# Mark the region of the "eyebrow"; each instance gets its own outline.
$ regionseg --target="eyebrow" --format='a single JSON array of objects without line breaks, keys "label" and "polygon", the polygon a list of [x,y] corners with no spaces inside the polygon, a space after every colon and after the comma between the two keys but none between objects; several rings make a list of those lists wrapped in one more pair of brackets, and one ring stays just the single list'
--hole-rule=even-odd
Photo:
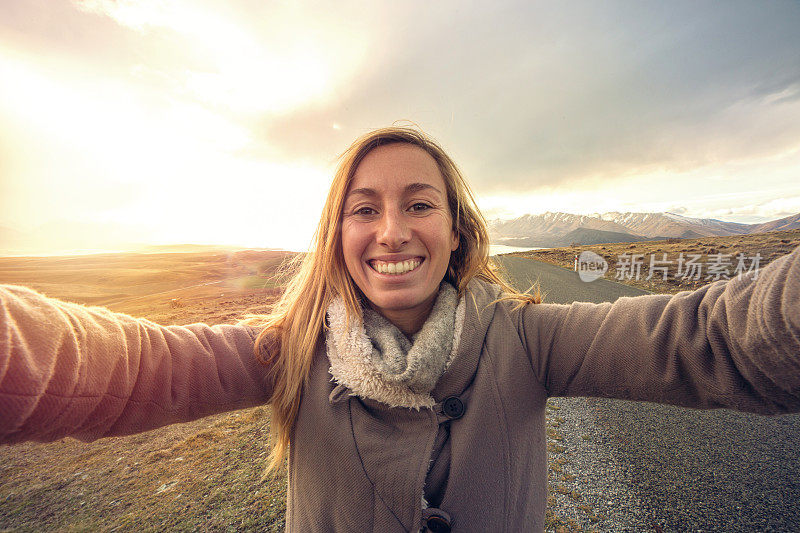
[{"label": "eyebrow", "polygon": [[[442,194],[440,190],[432,185],[426,183],[416,182],[408,185],[404,188],[406,193],[413,193],[430,189]],[[353,195],[376,196],[378,195],[377,191],[371,188],[365,187],[354,189],[347,194],[347,198]]]}]

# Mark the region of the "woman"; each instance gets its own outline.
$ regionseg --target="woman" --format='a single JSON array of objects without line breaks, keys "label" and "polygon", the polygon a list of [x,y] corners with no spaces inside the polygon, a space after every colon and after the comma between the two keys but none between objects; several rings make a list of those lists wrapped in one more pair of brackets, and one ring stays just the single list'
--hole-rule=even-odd
[{"label": "woman", "polygon": [[[53,439],[69,434],[87,439],[128,433],[229,409],[270,402],[277,434],[272,467],[289,462],[288,530],[305,531],[509,531],[542,529],[546,497],[545,402],[549,396],[587,395],[662,402],[695,407],[726,407],[770,414],[800,410],[800,268],[798,250],[751,277],[715,283],[693,292],[619,299],[615,304],[546,305],[510,289],[489,266],[486,227],[457,168],[437,144],[417,130],[390,127],[361,137],[343,156],[321,217],[314,247],[272,314],[260,321],[260,334],[251,326],[160,327],[146,321],[50,300],[20,288],[3,288],[0,316],[0,440]],[[249,352],[254,339],[260,366]]]}]

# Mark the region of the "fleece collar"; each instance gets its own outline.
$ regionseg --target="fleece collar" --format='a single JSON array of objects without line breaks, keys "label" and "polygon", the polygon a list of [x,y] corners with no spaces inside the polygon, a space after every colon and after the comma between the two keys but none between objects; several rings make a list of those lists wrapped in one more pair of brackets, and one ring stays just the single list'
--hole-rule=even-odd
[{"label": "fleece collar", "polygon": [[347,322],[343,298],[337,297],[332,301],[327,311],[329,329],[326,338],[326,348],[333,380],[350,390],[350,394],[378,401],[392,407],[422,408],[431,407],[436,403],[431,393],[434,387],[453,359],[459,344],[465,313],[464,298],[458,301],[456,290],[449,284],[443,282],[431,313],[421,330],[409,339],[385,318],[369,308],[362,309],[362,315]]}]

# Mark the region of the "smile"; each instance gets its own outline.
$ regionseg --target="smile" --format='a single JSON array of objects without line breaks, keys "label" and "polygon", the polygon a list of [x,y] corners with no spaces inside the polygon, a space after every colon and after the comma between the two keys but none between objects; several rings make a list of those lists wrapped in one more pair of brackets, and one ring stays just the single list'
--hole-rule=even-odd
[{"label": "smile", "polygon": [[416,269],[422,262],[422,259],[416,259],[394,262],[375,260],[368,261],[369,266],[374,270],[382,274],[398,275],[407,273]]}]

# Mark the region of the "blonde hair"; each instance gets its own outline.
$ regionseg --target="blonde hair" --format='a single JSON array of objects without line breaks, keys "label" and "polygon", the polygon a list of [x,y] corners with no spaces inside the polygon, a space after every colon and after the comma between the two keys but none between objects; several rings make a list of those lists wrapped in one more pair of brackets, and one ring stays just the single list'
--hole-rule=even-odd
[{"label": "blonde hair", "polygon": [[406,127],[387,127],[370,132],[356,140],[342,155],[324,206],[310,252],[302,256],[299,268],[271,313],[251,323],[264,326],[255,343],[256,355],[262,363],[270,366],[270,378],[274,388],[271,400],[273,442],[269,470],[273,471],[282,466],[289,444],[289,436],[298,413],[301,394],[308,381],[313,358],[324,332],[326,309],[336,295],[343,299],[349,317],[360,315],[359,291],[348,273],[342,252],[340,227],[345,196],[357,167],[369,152],[379,146],[395,143],[407,143],[425,150],[436,162],[446,185],[447,200],[459,241],[458,247],[451,255],[445,278],[463,295],[466,287],[474,277],[499,285],[509,298],[525,303],[539,303],[538,290],[533,295],[516,292],[501,276],[489,257],[489,239],[485,221],[477,207],[469,187],[454,162],[435,141],[419,130]]}]

